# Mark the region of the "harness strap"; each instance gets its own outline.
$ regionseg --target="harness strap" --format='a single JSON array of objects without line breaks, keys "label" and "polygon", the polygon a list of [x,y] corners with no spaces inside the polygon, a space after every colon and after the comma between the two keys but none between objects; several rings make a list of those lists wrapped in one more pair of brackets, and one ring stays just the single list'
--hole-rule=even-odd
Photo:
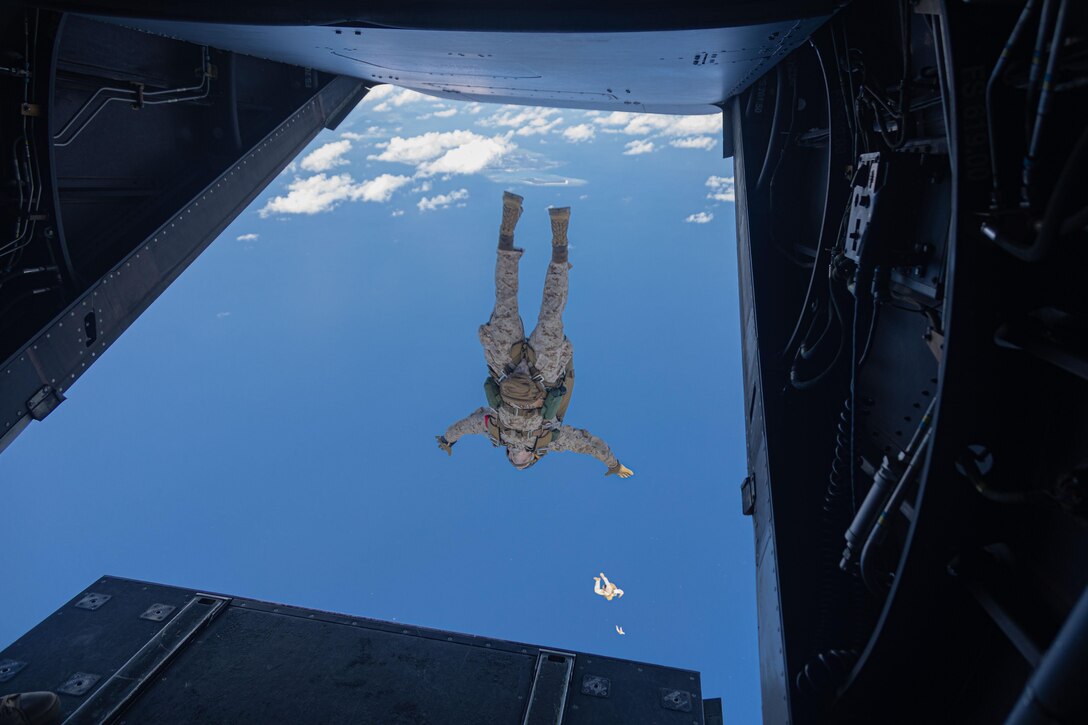
[{"label": "harness strap", "polygon": [[[535,437],[533,441],[533,446],[530,451],[539,457],[547,453],[551,444],[558,438],[559,433],[558,429],[543,428],[535,432]],[[502,427],[496,419],[489,414],[485,414],[485,426],[489,438],[494,446],[505,445],[502,439]]]},{"label": "harness strap", "polygon": [[539,370],[535,367],[536,357],[536,352],[529,346],[528,337],[518,342],[515,342],[511,347],[509,355],[511,362],[506,365],[503,372],[503,378],[511,374],[524,358],[531,377],[534,381],[543,382],[543,377]]}]

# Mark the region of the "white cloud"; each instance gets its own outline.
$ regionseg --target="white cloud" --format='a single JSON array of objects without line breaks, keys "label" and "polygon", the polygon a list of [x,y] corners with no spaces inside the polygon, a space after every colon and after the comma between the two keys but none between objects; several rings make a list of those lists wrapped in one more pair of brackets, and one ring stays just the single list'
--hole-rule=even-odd
[{"label": "white cloud", "polygon": [[411,192],[416,193],[424,193],[430,191],[432,187],[431,181],[424,181],[418,186],[411,189]]},{"label": "white cloud", "polygon": [[485,137],[467,130],[458,130],[449,132],[428,132],[421,135],[405,138],[396,135],[386,143],[377,145],[384,150],[380,154],[368,156],[368,159],[415,165],[432,159],[451,149]]},{"label": "white cloud", "polygon": [[385,131],[380,126],[370,126],[363,133],[347,131],[340,134],[341,138],[348,139],[354,141],[361,141],[380,137],[385,135]]},{"label": "white cloud", "polygon": [[668,143],[674,147],[679,148],[709,150],[715,147],[716,141],[714,137],[708,136],[692,136],[672,140]]},{"label": "white cloud", "polygon": [[368,159],[413,165],[417,167],[417,176],[425,177],[440,174],[474,174],[493,165],[518,146],[511,141],[512,131],[503,136],[486,137],[467,130],[458,130],[449,132],[431,132],[408,138],[394,137],[387,143],[378,145],[384,150],[380,154],[369,156]]},{"label": "white cloud", "polygon": [[[517,129],[516,134],[520,136],[542,135],[553,131],[557,126],[563,122],[562,116],[548,121],[540,119],[535,119],[528,124]],[[541,143],[546,143],[542,140]]]},{"label": "white cloud", "polygon": [[621,133],[632,135],[690,136],[716,133],[721,131],[721,114],[695,115],[669,115],[621,112],[617,111],[609,114],[594,117],[593,122],[603,127],[606,132]]},{"label": "white cloud", "polygon": [[465,112],[471,114],[476,115],[480,113],[484,110],[483,104],[478,102],[472,102],[464,107]]},{"label": "white cloud", "polygon": [[363,100],[362,105],[369,106],[371,111],[380,112],[386,112],[405,105],[425,101],[439,102],[436,98],[407,89],[386,84],[374,87]]},{"label": "white cloud", "polygon": [[562,122],[562,118],[553,118],[560,111],[551,108],[504,106],[502,111],[479,121],[480,125],[488,127],[500,127],[516,129],[516,134],[520,136],[528,136],[548,133]]},{"label": "white cloud", "polygon": [[388,174],[384,174],[353,187],[350,198],[354,201],[362,201],[383,203],[389,200],[394,192],[411,181],[410,177]]},{"label": "white cloud", "polygon": [[587,183],[585,180],[571,177],[565,177],[553,175],[541,176],[526,176],[522,177],[515,175],[517,181],[526,185],[547,187],[548,186],[580,186]]},{"label": "white cloud", "polygon": [[579,124],[566,128],[562,133],[564,138],[571,142],[580,142],[592,140],[595,135],[595,128],[589,124]]},{"label": "white cloud", "polygon": [[497,163],[501,158],[516,148],[515,144],[506,137],[497,136],[490,138],[480,137],[448,151],[437,159],[421,164],[418,168],[418,175],[425,176],[440,174],[474,174]]},{"label": "white cloud", "polygon": [[654,148],[654,142],[642,140],[635,140],[626,144],[625,147],[624,155],[638,155],[652,152]]},{"label": "white cloud", "polygon": [[370,89],[364,98],[364,102],[368,101],[373,102],[384,100],[397,91],[399,87],[388,84],[379,84]]},{"label": "white cloud", "polygon": [[[626,127],[636,115],[645,115],[616,111],[606,114],[599,112],[590,112],[586,114],[593,119],[594,123],[602,126],[613,127]],[[621,131],[613,129],[613,133]]]},{"label": "white cloud", "polygon": [[273,197],[259,213],[262,218],[272,214],[314,214],[330,210],[340,202],[350,197],[350,190],[352,186],[352,177],[346,173],[328,178],[325,174],[319,174],[303,179],[297,178],[288,185],[288,195]]},{"label": "white cloud", "polygon": [[315,214],[332,210],[343,201],[385,202],[389,200],[395,190],[411,182],[410,177],[385,174],[361,183],[356,183],[349,174],[345,173],[330,177],[323,173],[305,178],[297,178],[289,184],[287,195],[273,197],[258,213],[263,218],[273,214]]},{"label": "white cloud", "polygon": [[254,241],[259,240],[259,234],[253,233],[248,233],[240,235],[235,239],[245,242]]},{"label": "white cloud", "polygon": [[405,212],[403,209],[396,209],[398,210],[394,210],[391,214],[392,217],[399,217],[404,216]]},{"label": "white cloud", "polygon": [[232,312],[228,311],[217,312],[216,316],[218,319],[222,319],[230,316]]},{"label": "white cloud", "polygon": [[710,222],[714,217],[713,213],[701,212],[687,216],[684,221],[689,223],[704,224]]},{"label": "white cloud", "polygon": [[316,149],[305,157],[300,163],[301,168],[306,171],[315,172],[326,171],[338,166],[347,165],[348,161],[342,156],[352,149],[352,144],[350,140],[342,140],[328,143]]},{"label": "white cloud", "polygon": [[[425,197],[420,199],[417,206],[420,211],[434,210],[447,207],[454,203],[468,198],[469,193],[467,189],[463,188],[446,194],[442,194],[429,198]],[[464,204],[457,204],[457,206],[464,206]]]},{"label": "white cloud", "polygon": [[458,112],[456,108],[446,108],[442,106],[438,106],[439,110],[432,111],[418,116],[417,120],[421,121],[430,119],[431,118],[448,118],[457,114]]},{"label": "white cloud", "polygon": [[735,202],[735,189],[733,177],[728,177],[710,176],[705,184],[712,190],[708,193],[707,198],[725,202]]}]

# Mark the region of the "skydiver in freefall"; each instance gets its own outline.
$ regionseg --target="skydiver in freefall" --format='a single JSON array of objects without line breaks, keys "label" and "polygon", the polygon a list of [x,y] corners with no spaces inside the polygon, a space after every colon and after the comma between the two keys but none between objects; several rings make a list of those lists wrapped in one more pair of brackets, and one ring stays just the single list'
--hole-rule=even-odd
[{"label": "skydiver in freefall", "polygon": [[437,439],[439,447],[451,456],[454,443],[467,434],[487,435],[494,446],[504,447],[509,461],[518,470],[528,469],[550,451],[570,451],[592,455],[608,467],[606,475],[632,476],[634,472],[621,464],[604,441],[585,430],[561,424],[573,391],[574,375],[571,343],[564,333],[562,318],[568,295],[568,248],[567,229],[570,217],[570,207],[549,209],[552,232],[552,258],[547,270],[542,303],[536,327],[527,339],[518,309],[518,263],[524,250],[513,247],[515,226],[522,213],[522,196],[504,191],[496,268],[496,302],[489,321],[478,329],[489,373],[484,385],[488,404],[452,425]]},{"label": "skydiver in freefall", "polygon": [[[594,593],[604,597],[606,600],[610,601],[615,597],[622,598],[624,591],[609,581],[602,571],[599,577],[593,577],[595,583],[594,588]],[[604,583],[603,588],[601,584],[602,579]],[[621,630],[620,634],[624,634]]]}]

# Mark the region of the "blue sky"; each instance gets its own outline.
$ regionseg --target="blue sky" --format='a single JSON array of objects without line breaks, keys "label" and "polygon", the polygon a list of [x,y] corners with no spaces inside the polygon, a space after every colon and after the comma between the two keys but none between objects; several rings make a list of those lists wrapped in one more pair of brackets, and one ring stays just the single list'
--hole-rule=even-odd
[{"label": "blue sky", "polygon": [[[69,399],[44,422],[32,425],[0,458],[6,512],[3,558],[7,596],[0,606],[0,646],[6,646],[102,573],[701,670],[705,697],[723,696],[730,723],[759,721],[752,524],[740,514],[739,484],[745,475],[732,167],[722,156],[717,116],[672,117],[451,103],[384,86],[373,92],[336,131],[325,131],[67,393]],[[504,188],[526,197],[516,243],[523,248],[521,306],[527,329],[534,324],[550,250],[547,206],[571,206],[571,296],[565,317],[579,379],[566,422],[604,437],[635,477],[605,477],[603,464],[568,452],[519,473],[484,439],[465,438],[447,459],[433,437],[483,403],[485,368],[476,330],[490,313],[496,237]],[[627,593],[608,603],[592,594],[593,576],[602,570]]]}]

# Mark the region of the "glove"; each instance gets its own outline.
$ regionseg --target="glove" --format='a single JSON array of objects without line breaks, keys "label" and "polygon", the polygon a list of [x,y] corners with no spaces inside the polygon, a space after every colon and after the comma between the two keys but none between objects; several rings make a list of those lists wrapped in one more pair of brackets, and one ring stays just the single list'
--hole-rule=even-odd
[{"label": "glove", "polygon": [[606,476],[615,474],[622,478],[627,478],[633,475],[633,471],[618,462],[617,462],[616,466],[608,469]]},{"label": "glove", "polygon": [[445,436],[435,436],[436,440],[440,449],[446,452],[450,456],[452,456],[452,448],[456,441],[452,443],[446,440]]}]

